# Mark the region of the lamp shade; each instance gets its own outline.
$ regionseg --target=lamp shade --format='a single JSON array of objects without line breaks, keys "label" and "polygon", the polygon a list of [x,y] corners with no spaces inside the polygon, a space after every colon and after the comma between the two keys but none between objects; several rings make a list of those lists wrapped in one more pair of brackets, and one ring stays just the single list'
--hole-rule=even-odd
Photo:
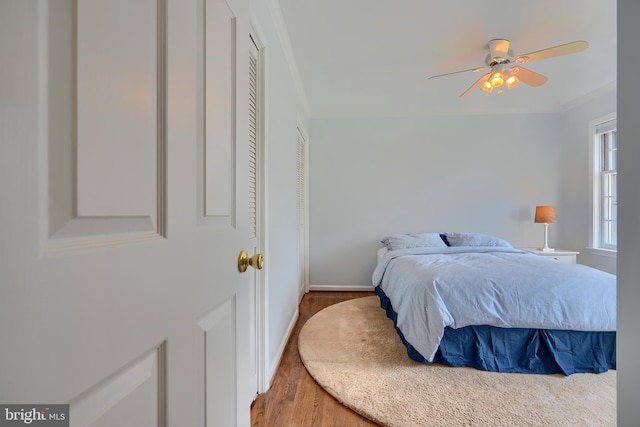
[{"label": "lamp shade", "polygon": [[536,206],[536,209],[534,222],[539,223],[556,223],[556,212],[554,206]]}]

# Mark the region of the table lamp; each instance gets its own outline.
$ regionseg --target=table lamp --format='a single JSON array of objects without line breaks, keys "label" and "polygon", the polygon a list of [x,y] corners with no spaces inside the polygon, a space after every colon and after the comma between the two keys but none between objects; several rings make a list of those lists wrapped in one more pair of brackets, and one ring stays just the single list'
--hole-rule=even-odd
[{"label": "table lamp", "polygon": [[548,243],[548,223],[556,223],[556,212],[554,206],[536,206],[535,217],[534,222],[544,224],[544,245],[542,248],[538,248],[543,252],[552,252],[555,250],[553,248],[549,248]]}]

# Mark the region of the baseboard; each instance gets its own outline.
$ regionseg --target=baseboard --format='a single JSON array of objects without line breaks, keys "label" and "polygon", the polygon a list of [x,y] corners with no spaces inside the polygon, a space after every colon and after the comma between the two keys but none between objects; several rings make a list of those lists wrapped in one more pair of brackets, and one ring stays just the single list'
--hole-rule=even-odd
[{"label": "baseboard", "polygon": [[374,290],[374,287],[371,285],[310,285],[309,288],[310,291],[365,291],[370,292]]},{"label": "baseboard", "polygon": [[271,387],[271,383],[276,372],[279,366],[284,353],[285,348],[287,344],[299,317],[299,310],[300,309],[296,308],[295,312],[279,345],[274,361],[269,368],[269,372],[267,373],[266,384],[269,384],[269,388]]}]

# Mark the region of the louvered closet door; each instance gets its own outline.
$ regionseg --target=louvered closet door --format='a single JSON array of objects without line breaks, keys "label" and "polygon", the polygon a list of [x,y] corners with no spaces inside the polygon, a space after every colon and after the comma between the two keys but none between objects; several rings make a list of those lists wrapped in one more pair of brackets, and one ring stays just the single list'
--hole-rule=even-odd
[{"label": "louvered closet door", "polygon": [[249,152],[249,218],[250,238],[257,240],[258,234],[258,203],[259,205],[258,190],[259,162],[258,160],[259,122],[259,103],[258,56],[258,48],[253,40],[250,36],[249,51],[249,136],[248,142]]},{"label": "louvered closet door", "polygon": [[[264,253],[265,260],[268,255],[263,252],[262,231],[262,219],[263,211],[261,187],[262,165],[261,142],[261,91],[260,60],[259,49],[251,34],[249,40],[249,102],[248,106],[249,118],[249,137],[248,141],[249,157],[249,219],[250,241],[249,246],[254,253]],[[263,273],[259,270],[249,271],[251,285],[252,315],[250,323],[252,340],[251,341],[250,357],[252,365],[251,386],[256,393],[263,391],[265,387],[260,383],[261,369],[261,353],[263,336],[260,336],[262,330],[261,317],[263,301]]]},{"label": "louvered closet door", "polygon": [[297,132],[297,270],[299,293],[299,299],[301,300],[303,295],[306,291],[307,283],[307,276],[306,247],[307,249],[306,234],[307,203],[306,196],[306,140],[298,127]]},{"label": "louvered closet door", "polygon": [[251,401],[249,350],[250,276],[238,273],[238,252],[255,248],[248,227],[249,151],[247,147],[248,123],[248,2],[244,0],[57,0],[53,1],[0,1],[0,95],[0,176],[0,275],[0,404],[15,403],[26,405],[69,404],[71,427],[224,426],[248,426]]}]

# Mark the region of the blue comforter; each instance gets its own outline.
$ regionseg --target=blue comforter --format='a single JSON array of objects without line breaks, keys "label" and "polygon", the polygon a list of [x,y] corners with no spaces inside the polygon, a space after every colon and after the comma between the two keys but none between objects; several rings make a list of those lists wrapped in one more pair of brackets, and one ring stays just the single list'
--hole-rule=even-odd
[{"label": "blue comforter", "polygon": [[473,325],[485,325],[508,328],[554,329],[584,331],[616,331],[616,276],[583,265],[560,262],[512,248],[492,247],[449,247],[445,248],[414,248],[390,251],[381,259],[373,274],[373,284],[380,287],[388,297],[397,315],[397,325],[407,341],[431,363],[446,327],[457,328]]}]

